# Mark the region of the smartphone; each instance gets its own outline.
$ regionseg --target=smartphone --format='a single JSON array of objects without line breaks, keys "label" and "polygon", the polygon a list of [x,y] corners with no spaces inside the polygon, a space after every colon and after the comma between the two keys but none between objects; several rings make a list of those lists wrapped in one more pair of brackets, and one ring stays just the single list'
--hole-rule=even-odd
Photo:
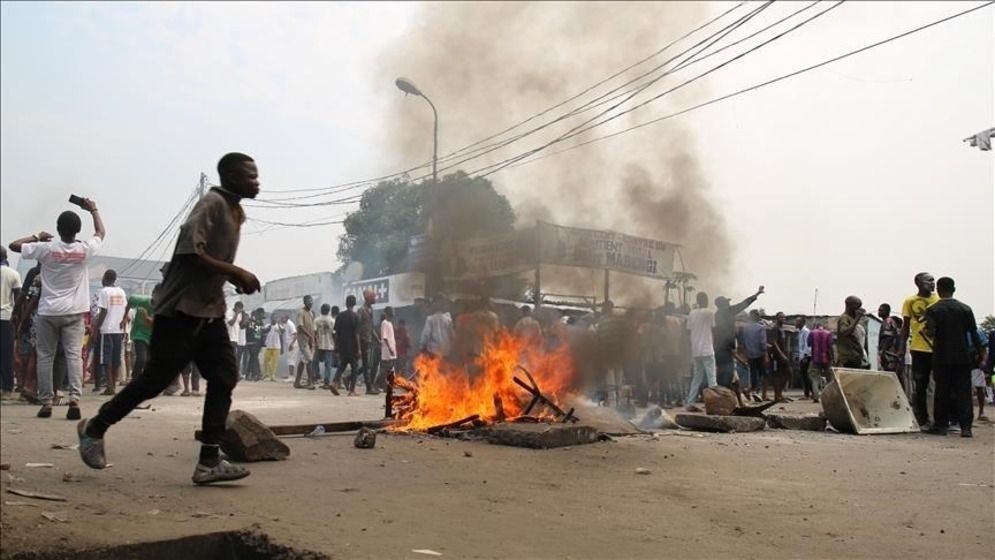
[{"label": "smartphone", "polygon": [[69,198],[69,202],[80,207],[85,209],[84,206],[84,198],[76,195],[71,195]]}]

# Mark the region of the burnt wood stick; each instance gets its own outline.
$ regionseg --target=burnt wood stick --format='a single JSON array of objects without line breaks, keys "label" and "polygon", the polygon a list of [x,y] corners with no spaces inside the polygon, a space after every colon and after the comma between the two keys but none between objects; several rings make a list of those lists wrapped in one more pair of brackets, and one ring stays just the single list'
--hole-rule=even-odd
[{"label": "burnt wood stick", "polygon": [[452,428],[456,428],[462,425],[479,419],[479,414],[474,414],[458,421],[431,427],[426,430],[427,433],[432,434],[436,433],[440,431]]},{"label": "burnt wood stick", "polygon": [[[275,435],[280,436],[307,435],[319,426],[323,427],[326,433],[333,433],[354,431],[364,427],[375,429],[385,428],[394,425],[398,421],[387,419],[382,420],[337,422],[295,425],[273,425],[268,427]],[[201,430],[195,430],[195,439],[200,440],[202,434]]]},{"label": "burnt wood stick", "polygon": [[565,416],[566,413],[552,401],[536,389],[531,388],[517,377],[513,377],[513,381],[531,394],[537,399],[556,413],[558,417]]}]

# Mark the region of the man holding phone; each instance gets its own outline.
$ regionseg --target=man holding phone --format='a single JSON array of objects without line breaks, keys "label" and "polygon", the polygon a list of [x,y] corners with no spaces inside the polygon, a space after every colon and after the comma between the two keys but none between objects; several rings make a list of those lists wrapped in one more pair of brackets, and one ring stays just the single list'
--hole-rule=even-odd
[{"label": "man holding phone", "polygon": [[53,370],[57,347],[61,343],[67,360],[69,380],[69,406],[66,419],[81,419],[79,404],[82,394],[82,343],[84,331],[84,314],[89,312],[90,300],[87,262],[99,249],[105,236],[105,229],[95,201],[74,197],[69,199],[91,214],[95,231],[91,239],[84,241],[75,239],[83,227],[79,214],[66,210],[57,219],[58,239],[46,231],[16,240],[10,244],[10,250],[21,254],[22,258],[37,260],[41,265],[42,289],[36,318],[38,396],[43,405],[36,415],[41,418],[51,418],[54,394]]},{"label": "man holding phone", "polygon": [[213,188],[200,199],[181,228],[173,254],[162,281],[154,295],[154,323],[149,348],[150,358],[143,375],[135,378],[113,398],[104,404],[94,419],[80,421],[77,427],[81,459],[91,468],[102,469],[107,466],[104,445],[104,433],[143,402],[156,396],[170,385],[178,372],[192,361],[208,382],[204,406],[200,456],[191,480],[197,484],[237,480],[250,475],[249,470],[220,459],[220,444],[231,403],[232,392],[239,379],[234,349],[230,341],[225,319],[224,284],[231,281],[244,295],[259,291],[259,281],[252,273],[233,264],[245,215],[240,203],[243,198],[255,198],[259,192],[258,170],[252,157],[239,153],[229,153],[221,158],[217,166],[222,186]]}]

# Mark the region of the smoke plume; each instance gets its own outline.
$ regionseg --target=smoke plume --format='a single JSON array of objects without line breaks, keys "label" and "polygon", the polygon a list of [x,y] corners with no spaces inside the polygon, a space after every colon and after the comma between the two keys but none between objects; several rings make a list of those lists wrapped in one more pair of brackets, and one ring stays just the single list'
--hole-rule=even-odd
[{"label": "smoke plume", "polygon": [[[611,3],[434,3],[424,5],[410,31],[385,50],[375,78],[386,86],[399,76],[410,78],[439,107],[441,156],[548,108],[657,50],[714,15],[699,3]],[[725,285],[732,246],[721,213],[712,200],[706,170],[700,166],[690,120],[675,119],[524,166],[506,169],[489,177],[511,201],[523,227],[539,219],[569,226],[605,229],[682,244],[681,259],[675,265],[699,276],[698,289]],[[432,112],[424,101],[392,91],[387,103],[384,142],[393,164],[407,167],[427,160],[431,155]],[[543,154],[683,108],[707,94],[701,80],[614,122],[546,150]],[[601,271],[544,267],[544,292],[601,295]],[[544,143],[594,115],[597,110],[574,117],[480,159],[459,166],[470,172]],[[621,274],[612,274],[612,298],[623,304],[659,304],[663,293],[660,284]],[[594,91],[599,94],[691,45],[683,41],[661,55]],[[691,67],[667,78],[648,92],[654,94],[696,75],[705,65]],[[590,95],[525,125],[538,125],[588,99]]]}]

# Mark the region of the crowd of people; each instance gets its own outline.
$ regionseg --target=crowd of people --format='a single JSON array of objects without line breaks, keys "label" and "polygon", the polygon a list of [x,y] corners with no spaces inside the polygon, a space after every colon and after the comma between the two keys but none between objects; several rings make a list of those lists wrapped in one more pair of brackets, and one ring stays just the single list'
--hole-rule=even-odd
[{"label": "crowd of people", "polygon": [[[94,469],[106,467],[105,432],[144,401],[162,394],[197,395],[201,377],[207,381],[200,454],[192,480],[201,484],[245,478],[250,471],[220,458],[219,447],[237,381],[275,380],[282,356],[295,387],[356,396],[360,381],[367,395],[384,389],[391,375],[411,376],[414,351],[443,357],[463,365],[468,376],[479,374],[486,342],[503,328],[531,344],[551,349],[566,345],[574,357],[578,390],[588,390],[603,405],[631,398],[636,405],[682,406],[693,411],[705,387],[725,386],[735,392],[738,401],[782,400],[794,378],[806,397],[818,402],[822,387],[833,379],[834,368],[869,368],[866,321],[880,322],[877,350],[878,368],[894,372],[910,395],[922,431],[943,435],[953,427],[970,438],[973,419],[971,388],[975,388],[981,416],[990,391],[995,333],[980,331],[970,307],[954,298],[955,281],[922,273],[915,276],[917,292],[905,300],[899,317],[884,303],[875,317],[865,313],[861,299],[850,295],[834,325],[798,317],[790,327],[783,312],[766,319],[752,305],[764,292],[763,286],[739,303],[697,292],[695,306],[667,304],[656,310],[630,308],[619,314],[610,300],[596,313],[564,315],[552,307],[521,307],[514,316],[500,316],[486,296],[471,305],[437,296],[429,304],[415,350],[405,319],[396,320],[392,307],[374,313],[375,294],[365,291],[359,309],[354,295],[346,296],[343,309],[324,302],[316,315],[310,295],[294,313],[247,312],[240,301],[227,313],[223,286],[229,282],[245,295],[260,290],[256,276],[233,264],[245,215],[240,202],[259,193],[258,169],[250,156],[231,152],[217,163],[222,186],[211,189],[195,206],[180,230],[174,253],[151,297],[124,293],[113,270],[104,272],[100,289],[91,301],[87,262],[101,248],[106,231],[95,201],[84,199],[78,204],[92,216],[94,235],[81,240],[82,220],[74,211],[62,212],[56,221],[57,236],[43,231],[10,242],[9,249],[38,264],[23,279],[9,266],[5,247],[0,254],[0,333],[2,340],[2,397],[39,403],[38,418],[49,418],[65,392],[68,419],[76,420],[82,460]],[[81,411],[84,381],[110,398],[93,418],[83,419]],[[912,383],[905,383],[907,363]]]}]

